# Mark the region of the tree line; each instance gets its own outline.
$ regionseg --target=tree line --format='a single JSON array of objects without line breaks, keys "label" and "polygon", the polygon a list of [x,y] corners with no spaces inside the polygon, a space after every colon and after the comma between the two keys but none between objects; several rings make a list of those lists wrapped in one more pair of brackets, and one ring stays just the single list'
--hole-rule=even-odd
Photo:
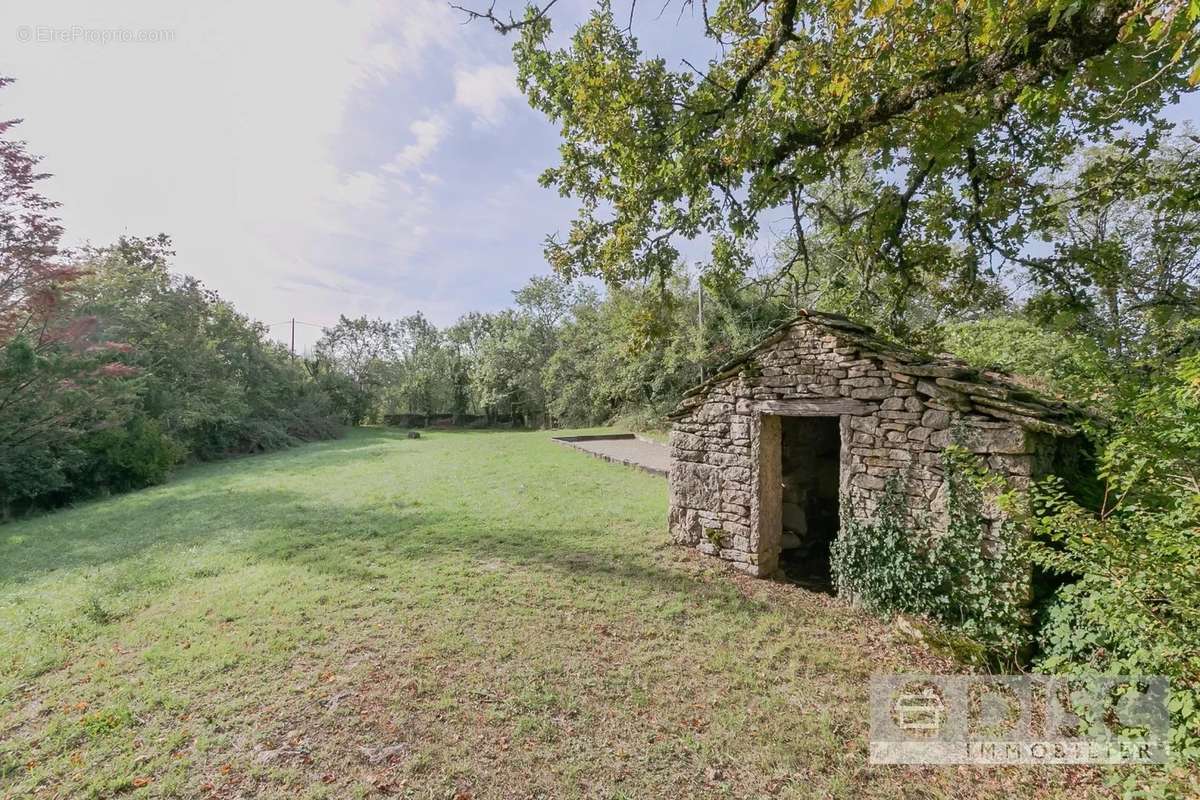
[{"label": "tree line", "polygon": [[332,436],[348,421],[341,400],[350,390],[350,381],[339,374],[315,375],[268,337],[266,327],[249,319],[194,278],[171,273],[169,238],[124,238],[112,246],[69,251],[61,247],[62,228],[55,214],[58,205],[40,193],[38,160],[14,134],[15,121],[0,122],[0,521],[18,513],[161,482],[178,463],[254,453]]},{"label": "tree line", "polygon": [[[447,415],[476,424],[500,424],[533,427],[588,426],[621,420],[640,427],[661,426],[664,415],[703,374],[741,346],[748,345],[785,310],[724,303],[713,297],[703,325],[699,318],[699,285],[680,277],[666,287],[613,287],[604,292],[551,277],[535,277],[514,294],[512,307],[493,313],[470,312],[441,330],[419,313],[396,320],[341,317],[317,342],[311,364],[318,373],[335,372],[350,378],[356,393],[353,414],[356,422],[384,423],[407,414]],[[653,325],[653,335],[646,335],[646,325]]]}]

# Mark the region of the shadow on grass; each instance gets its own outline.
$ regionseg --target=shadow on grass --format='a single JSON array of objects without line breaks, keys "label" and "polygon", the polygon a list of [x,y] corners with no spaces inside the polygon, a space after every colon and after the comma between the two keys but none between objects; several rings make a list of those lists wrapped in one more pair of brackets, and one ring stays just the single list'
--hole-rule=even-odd
[{"label": "shadow on grass", "polygon": [[[289,503],[299,503],[307,499],[300,493],[279,493],[265,502],[261,492],[248,492],[243,488],[197,488],[228,476],[240,478],[247,474],[290,473],[316,467],[325,469],[362,459],[363,452],[406,440],[404,433],[381,429],[352,429],[345,438],[308,443],[292,448],[181,466],[165,484],[118,495],[89,498],[63,508],[38,511],[0,526],[0,583],[23,579],[32,573],[79,566],[97,565],[135,555],[145,548],[160,544],[187,544],[210,539],[220,533],[213,522],[222,517],[236,524],[259,525]],[[194,531],[187,521],[194,520],[199,528]],[[388,450],[392,458],[404,451]]]},{"label": "shadow on grass", "polygon": [[253,557],[303,565],[315,572],[349,580],[375,581],[392,577],[389,566],[436,576],[439,570],[458,564],[496,570],[529,570],[549,576],[567,576],[610,589],[618,584],[635,587],[644,594],[685,598],[698,606],[707,603],[765,610],[766,604],[743,597],[730,582],[709,582],[657,562],[650,545],[631,547],[615,538],[611,529],[595,525],[538,527],[503,525],[482,516],[409,509],[392,514],[372,511],[352,513],[341,523],[324,523],[313,519],[292,528],[285,536],[261,535],[246,543]]},{"label": "shadow on grass", "polygon": [[[248,561],[279,561],[343,580],[374,582],[417,566],[430,570],[455,563],[513,566],[611,582],[623,581],[656,593],[699,595],[727,600],[737,592],[719,582],[711,586],[687,574],[658,564],[649,541],[626,542],[602,515],[569,513],[543,522],[514,524],[483,507],[445,511],[429,506],[377,500],[369,506],[333,502],[293,490],[220,484],[221,473],[247,475],[248,459],[191,467],[186,478],[173,485],[64,511],[25,532],[23,524],[0,528],[0,587],[13,587],[61,570],[131,566],[144,558],[178,561],[192,548],[218,548]],[[404,431],[375,428],[355,431],[346,439],[254,458],[255,476],[270,480],[270,472],[291,473],[361,460],[374,447],[408,441]],[[434,431],[429,437],[462,435],[458,431]],[[389,459],[403,454],[404,448],[386,448]],[[425,446],[423,440],[414,440],[412,448]],[[546,477],[534,471],[529,479]]]},{"label": "shadow on grass", "polygon": [[272,560],[301,566],[317,574],[350,581],[376,582],[417,565],[432,570],[454,562],[541,570],[606,582],[623,581],[651,592],[730,600],[736,593],[728,586],[704,584],[688,574],[657,565],[649,546],[631,548],[600,521],[583,524],[510,525],[488,516],[486,510],[446,512],[397,502],[390,506],[369,508],[318,502],[298,491],[242,488],[157,497],[131,511],[118,502],[87,508],[87,527],[65,525],[27,537],[24,542],[0,544],[0,586],[13,587],[61,569],[116,567],[145,556],[171,561],[193,546],[218,546],[250,563]]}]

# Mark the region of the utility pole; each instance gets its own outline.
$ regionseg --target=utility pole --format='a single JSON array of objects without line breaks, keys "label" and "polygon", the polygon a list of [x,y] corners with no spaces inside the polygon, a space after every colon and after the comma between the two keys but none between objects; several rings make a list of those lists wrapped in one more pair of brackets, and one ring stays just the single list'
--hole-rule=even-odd
[{"label": "utility pole", "polygon": [[[698,301],[698,327],[697,332],[701,350],[701,360],[704,356],[704,306],[703,302],[704,290],[701,273],[698,279],[697,289]],[[703,361],[701,361],[700,376],[701,383],[705,380]]]},{"label": "utility pole", "polygon": [[294,362],[295,356],[295,318],[293,317],[291,321],[291,341],[290,348],[291,358]]}]

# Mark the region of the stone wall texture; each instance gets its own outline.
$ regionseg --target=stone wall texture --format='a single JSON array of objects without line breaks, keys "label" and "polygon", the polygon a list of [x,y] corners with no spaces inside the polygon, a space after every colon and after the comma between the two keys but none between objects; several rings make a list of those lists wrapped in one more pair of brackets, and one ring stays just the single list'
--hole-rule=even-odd
[{"label": "stone wall texture", "polygon": [[[755,576],[775,573],[779,559],[780,416],[836,416],[841,434],[840,499],[843,518],[873,520],[889,476],[899,474],[907,498],[906,512],[914,523],[944,528],[946,509],[941,450],[954,439],[1018,489],[1051,468],[1060,440],[1074,436],[1071,410],[1033,394],[1005,375],[978,372],[947,356],[931,359],[886,343],[867,328],[831,315],[806,314],[771,333],[762,343],[690,393],[672,416],[669,526],[672,540],[725,560]],[[993,507],[985,512],[992,520],[1000,517]]]}]

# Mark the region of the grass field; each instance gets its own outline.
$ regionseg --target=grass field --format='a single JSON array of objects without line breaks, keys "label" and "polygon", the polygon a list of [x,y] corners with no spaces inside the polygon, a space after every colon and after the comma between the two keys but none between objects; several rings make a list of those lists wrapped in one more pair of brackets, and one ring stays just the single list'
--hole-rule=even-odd
[{"label": "grass field", "polygon": [[907,797],[1079,796],[1078,772],[868,767],[866,679],[873,672],[945,667],[931,656],[892,640],[889,629],[829,598],[783,584],[742,578],[666,542],[666,481],[553,444],[547,433],[432,433],[419,440],[368,428],[336,442],[186,470],[165,486],[0,527],[0,797],[551,797]]}]

